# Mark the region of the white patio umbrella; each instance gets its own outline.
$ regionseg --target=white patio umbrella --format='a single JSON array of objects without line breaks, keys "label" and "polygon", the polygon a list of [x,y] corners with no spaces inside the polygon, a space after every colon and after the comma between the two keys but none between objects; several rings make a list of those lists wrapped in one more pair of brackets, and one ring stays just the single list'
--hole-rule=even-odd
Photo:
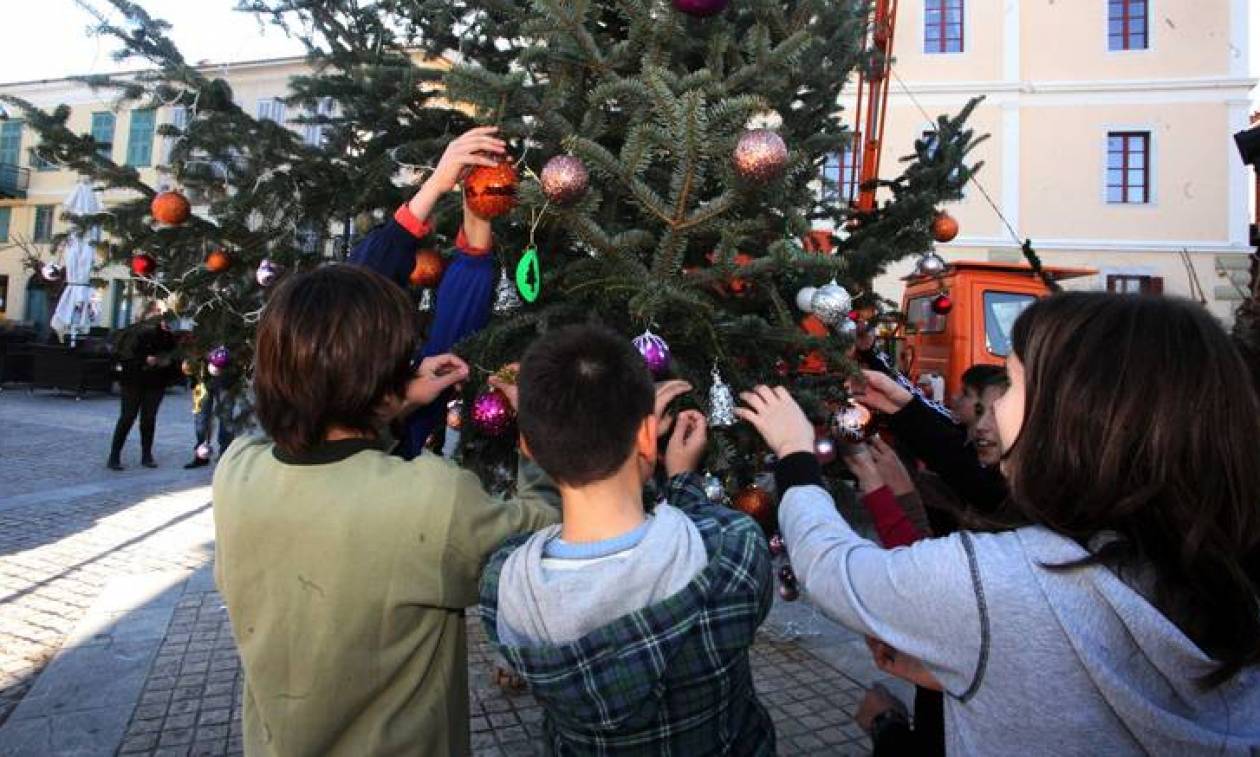
[{"label": "white patio umbrella", "polygon": [[[62,335],[69,333],[72,345],[79,334],[88,332],[96,319],[97,311],[92,306],[93,289],[90,282],[95,253],[92,243],[82,234],[76,232],[70,236],[66,247],[64,264],[66,283],[51,322],[52,328]],[[102,206],[88,181],[82,179],[62,205],[69,214],[80,216],[93,215],[102,211]]]}]

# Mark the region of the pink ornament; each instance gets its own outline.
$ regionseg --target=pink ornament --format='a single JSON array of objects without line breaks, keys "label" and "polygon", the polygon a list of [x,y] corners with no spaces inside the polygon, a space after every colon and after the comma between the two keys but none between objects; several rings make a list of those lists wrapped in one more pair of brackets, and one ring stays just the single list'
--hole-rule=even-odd
[{"label": "pink ornament", "polygon": [[220,346],[211,350],[207,356],[207,361],[209,365],[219,369],[227,368],[231,360],[230,351],[224,346]]},{"label": "pink ornament", "polygon": [[213,451],[211,447],[208,443],[203,443],[196,446],[195,455],[198,460],[209,460]]},{"label": "pink ornament", "polygon": [[833,440],[827,437],[817,438],[815,445],[815,455],[821,465],[827,465],[835,461],[837,456],[837,452],[835,444]]},{"label": "pink ornament", "polygon": [[647,329],[643,334],[635,338],[632,343],[643,357],[649,370],[655,378],[659,379],[664,377],[669,371],[671,360],[670,348],[664,340]]},{"label": "pink ornament", "polygon": [[718,14],[728,6],[730,0],[674,0],[673,4],[676,9],[682,12],[695,17],[708,17]]},{"label": "pink ornament", "polygon": [[769,549],[772,556],[777,557],[786,554],[786,545],[781,535],[776,534],[769,539]]},{"label": "pink ornament", "polygon": [[498,389],[492,389],[477,396],[474,402],[471,415],[473,423],[477,430],[484,435],[494,437],[503,435],[511,428],[515,418],[515,413],[506,395]]},{"label": "pink ornament", "polygon": [[545,165],[541,172],[540,181],[544,193],[551,201],[561,205],[567,205],[573,203],[586,193],[589,185],[589,174],[583,162],[577,156],[561,155],[552,158]]}]

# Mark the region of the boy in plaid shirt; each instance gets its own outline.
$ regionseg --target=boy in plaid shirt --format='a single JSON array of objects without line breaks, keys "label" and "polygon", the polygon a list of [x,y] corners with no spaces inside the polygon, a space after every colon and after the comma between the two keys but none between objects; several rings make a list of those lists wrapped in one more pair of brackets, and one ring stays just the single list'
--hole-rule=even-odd
[{"label": "boy in plaid shirt", "polygon": [[526,355],[519,374],[519,418],[523,450],[556,481],[563,500],[563,523],[506,543],[491,559],[482,579],[481,601],[487,634],[544,705],[544,740],[548,754],[770,755],[776,750],[773,724],[754,693],[747,651],[772,602],[772,576],[768,548],[758,526],[747,516],[708,502],[694,470],[706,446],[705,416],[689,410],[679,415],[663,461],[670,478],[667,501],[645,513],[642,490],[657,465],[658,427],[652,380],[642,359],[623,337],[592,327],[572,327],[548,333]]}]

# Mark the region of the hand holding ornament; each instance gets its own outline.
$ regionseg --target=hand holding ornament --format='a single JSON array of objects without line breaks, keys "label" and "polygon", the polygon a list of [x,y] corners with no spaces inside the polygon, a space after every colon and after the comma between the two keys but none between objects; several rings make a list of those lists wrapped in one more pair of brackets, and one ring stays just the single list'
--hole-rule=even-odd
[{"label": "hand holding ornament", "polygon": [[666,450],[665,459],[666,472],[669,477],[696,471],[702,459],[707,445],[707,420],[702,412],[695,410],[687,410],[680,413]]},{"label": "hand holding ornament", "polygon": [[814,453],[815,429],[797,403],[783,387],[772,388],[763,385],[740,395],[747,407],[736,408],[735,412],[738,417],[750,423],[761,435],[775,455],[781,459],[798,452]]}]

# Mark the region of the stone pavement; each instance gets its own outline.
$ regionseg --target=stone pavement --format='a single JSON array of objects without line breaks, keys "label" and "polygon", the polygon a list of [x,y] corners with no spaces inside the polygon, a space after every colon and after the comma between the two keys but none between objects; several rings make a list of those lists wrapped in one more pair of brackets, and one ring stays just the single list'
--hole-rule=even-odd
[{"label": "stone pavement", "polygon": [[[186,392],[171,392],[162,406],[156,455],[163,468],[111,474],[102,467],[118,399],[92,397],[83,401],[10,389],[0,392],[0,755],[97,754],[213,755],[240,753],[241,674],[228,620],[212,581],[213,537],[207,470],[181,471],[192,443]],[[825,620],[803,602],[777,605],[751,653],[757,688],[776,723],[781,754],[866,754],[870,744],[851,720],[865,684],[878,679],[908,697],[908,688],[878,676],[860,639]],[[479,755],[532,754],[541,719],[541,709],[528,693],[506,694],[492,683],[493,657],[474,614],[469,613],[473,751]]]}]

